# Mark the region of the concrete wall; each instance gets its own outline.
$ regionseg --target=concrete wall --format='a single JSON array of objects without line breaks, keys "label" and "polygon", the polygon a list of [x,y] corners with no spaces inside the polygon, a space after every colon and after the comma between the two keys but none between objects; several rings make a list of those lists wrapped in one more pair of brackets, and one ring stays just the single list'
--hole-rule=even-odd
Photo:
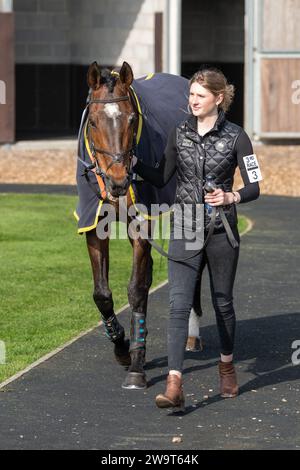
[{"label": "concrete wall", "polygon": [[70,36],[71,18],[69,13],[70,3],[68,0],[14,0],[14,6],[16,29],[15,43],[16,59],[16,63],[69,63],[71,58],[70,51]]},{"label": "concrete wall", "polygon": [[124,59],[133,66],[136,77],[154,70],[154,12],[159,11],[165,11],[167,0],[26,0],[14,0],[14,9],[16,16],[16,61],[23,64],[30,63],[49,64],[68,63],[86,65],[95,60],[106,65],[121,65]]},{"label": "concrete wall", "polygon": [[213,1],[209,0],[184,0],[182,10],[182,62],[216,62],[241,63],[244,59],[244,0]]},{"label": "concrete wall", "polygon": [[[107,65],[121,65],[125,59],[133,66],[136,77],[154,70],[154,12],[164,12],[164,37],[163,70],[167,72],[167,8],[168,0],[21,0],[14,0],[14,10],[16,14],[16,63],[31,63],[48,64],[69,63],[85,65],[95,60]],[[226,2],[206,0],[182,0],[182,62],[218,62],[241,63],[244,59],[244,31],[243,26],[244,0],[227,0]]]},{"label": "concrete wall", "polygon": [[117,0],[90,0],[87,5],[80,0],[76,0],[79,6],[73,14],[73,27],[71,35],[72,49],[72,61],[81,64],[89,63],[96,58],[102,63],[121,65],[124,59],[132,65],[136,76],[154,71],[154,11],[162,11],[165,0],[126,0],[121,2]]}]

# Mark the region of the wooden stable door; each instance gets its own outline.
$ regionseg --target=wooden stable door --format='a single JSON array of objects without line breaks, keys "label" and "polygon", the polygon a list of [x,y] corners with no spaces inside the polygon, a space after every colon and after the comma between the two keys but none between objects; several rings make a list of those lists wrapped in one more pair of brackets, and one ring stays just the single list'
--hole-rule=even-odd
[{"label": "wooden stable door", "polygon": [[293,85],[298,87],[297,80],[300,84],[300,59],[287,58],[285,59],[277,58],[261,59],[261,130],[263,134],[274,133],[282,133],[286,134],[295,133],[300,133],[300,104],[296,102],[296,94]]},{"label": "wooden stable door", "polygon": [[14,69],[15,69],[14,56],[14,20],[13,13],[0,13],[0,143],[12,143],[15,139],[15,104],[14,100],[15,92]]},{"label": "wooden stable door", "polygon": [[300,139],[300,27],[300,0],[248,0],[246,4],[246,53],[245,76],[246,86],[245,107],[246,111],[245,120],[247,129],[254,139],[260,140],[275,139]]}]

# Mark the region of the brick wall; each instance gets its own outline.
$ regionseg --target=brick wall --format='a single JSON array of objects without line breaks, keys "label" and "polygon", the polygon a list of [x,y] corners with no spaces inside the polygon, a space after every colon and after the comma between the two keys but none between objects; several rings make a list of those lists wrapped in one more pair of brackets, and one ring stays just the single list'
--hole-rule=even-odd
[{"label": "brick wall", "polygon": [[70,21],[69,8],[70,4],[68,0],[14,0],[14,5],[16,28],[15,42],[16,60],[17,63],[68,63],[70,60]]},{"label": "brick wall", "polygon": [[182,17],[182,62],[192,62],[239,63],[244,61],[244,0],[230,0],[224,1],[214,0],[183,0]]},{"label": "brick wall", "polygon": [[16,63],[31,63],[48,64],[69,63],[85,65],[95,60],[107,65],[121,65],[124,59],[134,67],[136,77],[154,70],[154,12],[165,10],[166,0],[32,0],[14,0],[14,6],[16,21]]},{"label": "brick wall", "polygon": [[[168,0],[14,0],[14,10],[16,14],[16,63],[71,63],[85,65],[96,59],[105,64],[120,65],[124,59],[133,65],[137,76],[153,71],[154,65],[154,14],[157,10],[166,13]],[[229,0],[225,2],[208,0],[183,0],[182,9],[182,62],[216,62],[241,63],[244,59],[244,30],[243,26],[244,0]],[[164,51],[164,70],[166,70],[166,51]]]}]

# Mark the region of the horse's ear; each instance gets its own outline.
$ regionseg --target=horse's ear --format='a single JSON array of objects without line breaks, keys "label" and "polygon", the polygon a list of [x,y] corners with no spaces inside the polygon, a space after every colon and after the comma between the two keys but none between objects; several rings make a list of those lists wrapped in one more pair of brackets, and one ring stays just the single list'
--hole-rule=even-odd
[{"label": "horse's ear", "polygon": [[95,89],[99,88],[100,84],[100,69],[98,64],[95,60],[89,67],[87,75],[87,81],[89,88],[94,89]]},{"label": "horse's ear", "polygon": [[133,72],[131,67],[127,62],[123,62],[123,64],[119,73],[119,75],[120,81],[128,87],[130,86],[133,80]]}]

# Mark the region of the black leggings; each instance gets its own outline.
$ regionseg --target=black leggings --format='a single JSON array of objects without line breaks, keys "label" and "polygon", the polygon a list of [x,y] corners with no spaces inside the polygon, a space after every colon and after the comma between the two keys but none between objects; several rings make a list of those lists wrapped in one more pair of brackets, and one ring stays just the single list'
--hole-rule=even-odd
[{"label": "black leggings", "polygon": [[[232,248],[225,232],[212,234],[206,249],[194,257],[184,262],[168,260],[168,274],[170,294],[170,315],[168,327],[168,362],[169,370],[182,371],[185,349],[188,333],[188,324],[190,311],[193,304],[195,287],[200,275],[202,275],[203,258],[204,256],[208,267],[212,300],[216,316],[222,354],[228,355],[233,353],[235,326],[236,321],[233,305],[233,297],[232,293],[239,254],[239,248]],[[186,251],[185,246],[186,240],[175,239],[171,230],[169,249],[169,255],[178,258],[188,257],[194,251]],[[233,232],[237,241],[239,241],[239,236],[236,228]]]}]

